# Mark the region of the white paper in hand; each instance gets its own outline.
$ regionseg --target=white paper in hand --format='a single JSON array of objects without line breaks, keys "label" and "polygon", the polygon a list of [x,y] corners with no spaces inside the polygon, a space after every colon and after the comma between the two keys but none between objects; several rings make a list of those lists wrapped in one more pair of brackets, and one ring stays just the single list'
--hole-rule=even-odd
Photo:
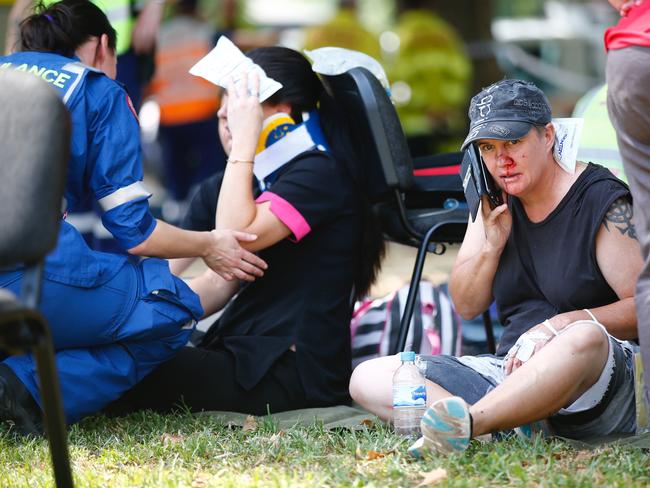
[{"label": "white paper in hand", "polygon": [[574,174],[583,123],[583,118],[553,118],[552,122],[555,128],[556,135],[555,136],[554,157],[557,162],[567,173]]},{"label": "white paper in hand", "polygon": [[249,74],[249,85],[251,82],[250,73],[257,72],[260,80],[259,100],[260,104],[282,88],[282,84],[266,76],[262,68],[254,63],[251,59],[247,57],[225,36],[221,36],[218,41],[216,47],[200,60],[189,70],[190,74],[201,77],[220,87],[227,88],[232,78],[237,85],[245,72]]}]

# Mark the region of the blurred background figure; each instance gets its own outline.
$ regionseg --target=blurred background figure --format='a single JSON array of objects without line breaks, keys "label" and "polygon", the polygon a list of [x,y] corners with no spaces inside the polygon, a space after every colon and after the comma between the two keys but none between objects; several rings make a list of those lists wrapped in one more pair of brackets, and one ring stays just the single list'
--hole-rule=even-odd
[{"label": "blurred background figure", "polygon": [[607,85],[603,84],[591,90],[578,100],[571,116],[583,118],[583,125],[577,159],[583,161],[594,161],[606,167],[616,176],[627,183],[627,179],[623,168],[623,164],[618,146],[616,131],[612,124],[607,111]]},{"label": "blurred background figure", "polygon": [[366,28],[360,20],[357,11],[357,0],[341,0],[338,11],[325,23],[307,28],[305,33],[304,48],[310,50],[326,46],[335,46],[362,52],[380,61],[381,57],[380,46],[377,36]]},{"label": "blurred background figure", "polygon": [[608,0],[622,17],[618,23],[605,32],[605,46],[608,51],[606,75],[609,87],[607,99],[608,110],[613,123],[617,130],[618,143],[633,197],[633,209],[637,235],[645,262],[636,286],[636,304],[641,352],[645,372],[646,428],[647,424],[647,408],[650,404],[650,96],[648,90],[650,79],[650,0]]},{"label": "blurred background figure", "polygon": [[[455,29],[431,8],[431,2],[414,0],[398,2],[394,7],[400,13],[382,33],[371,32],[362,22],[359,1],[342,0],[336,13],[323,23],[306,29],[303,48],[310,50],[327,46],[335,46],[360,51],[371,56],[383,64],[391,81],[392,95],[414,156],[427,155],[459,144],[465,128],[465,118],[464,111],[469,92],[472,72],[470,61],[464,50],[463,44]],[[452,136],[458,133],[458,141]]]},{"label": "blurred background figure", "polygon": [[219,90],[215,85],[192,75],[188,71],[195,63],[209,52],[214,45],[216,33],[214,26],[200,17],[197,7],[197,0],[178,0],[173,6],[173,13],[162,25],[158,34],[155,60],[156,68],[155,75],[148,89],[160,108],[160,123],[158,135],[163,166],[163,182],[166,192],[166,198],[162,206],[162,218],[169,222],[177,222],[184,212],[189,194],[192,187],[223,168],[226,157],[217,136],[218,127],[216,115],[220,104]]}]

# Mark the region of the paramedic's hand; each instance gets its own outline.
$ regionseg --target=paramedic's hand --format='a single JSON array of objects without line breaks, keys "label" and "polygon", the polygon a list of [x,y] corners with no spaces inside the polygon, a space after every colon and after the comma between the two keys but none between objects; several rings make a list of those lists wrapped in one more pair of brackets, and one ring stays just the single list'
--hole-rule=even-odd
[{"label": "paramedic's hand", "polygon": [[[507,204],[505,203],[493,209],[490,208],[488,196],[483,195],[481,201],[481,208],[483,224],[486,238],[486,244],[494,250],[502,250],[506,245],[512,226],[512,217],[509,211]],[[503,195],[503,202],[507,201],[505,193]]]},{"label": "paramedic's hand", "polygon": [[149,0],[141,11],[133,28],[132,33],[131,47],[136,54],[143,54],[152,52],[155,45],[164,10],[164,1],[156,0]]},{"label": "paramedic's hand", "polygon": [[223,278],[229,281],[235,279],[247,281],[253,281],[258,277],[263,276],[264,270],[268,267],[265,261],[254,254],[242,248],[239,242],[248,242],[256,240],[257,236],[248,233],[223,229],[211,230],[212,243],[211,247],[203,258],[207,266]]},{"label": "paramedic's hand", "polygon": [[232,145],[230,157],[236,159],[253,160],[262,126],[263,114],[261,105],[259,101],[259,90],[260,80],[256,72],[251,75],[244,74],[237,84],[231,79],[227,91],[227,120],[232,139]]}]

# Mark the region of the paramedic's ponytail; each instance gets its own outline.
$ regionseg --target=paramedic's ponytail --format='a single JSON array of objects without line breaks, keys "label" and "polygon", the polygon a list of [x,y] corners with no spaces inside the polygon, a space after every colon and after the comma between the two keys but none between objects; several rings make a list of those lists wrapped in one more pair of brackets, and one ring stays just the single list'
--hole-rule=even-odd
[{"label": "paramedic's ponytail", "polygon": [[110,24],[105,14],[95,5],[88,0],[64,0],[47,6],[42,3],[36,5],[34,14],[23,20],[20,24],[20,39],[19,50],[24,51],[51,52],[71,57],[77,49],[92,37],[100,37],[105,33],[108,38],[108,47],[114,50],[116,46],[116,32]]}]

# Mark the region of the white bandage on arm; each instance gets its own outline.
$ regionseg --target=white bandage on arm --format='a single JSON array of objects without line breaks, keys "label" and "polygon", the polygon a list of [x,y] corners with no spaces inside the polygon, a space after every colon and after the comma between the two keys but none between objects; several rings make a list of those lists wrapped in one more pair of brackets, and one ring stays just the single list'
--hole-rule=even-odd
[{"label": "white bandage on arm", "polygon": [[551,337],[540,331],[530,331],[521,335],[517,341],[508,352],[506,356],[506,362],[510,357],[514,357],[522,362],[522,363],[528,361],[534,353],[537,343],[542,342],[547,342]]},{"label": "white bandage on arm", "polygon": [[516,352],[515,357],[522,362],[526,362],[533,355],[536,344],[536,342],[530,338],[525,336],[521,336],[518,342],[518,348]]},{"label": "white bandage on arm", "polygon": [[554,336],[558,336],[559,334],[559,333],[552,325],[549,320],[550,319],[547,319],[543,321],[542,324],[543,325],[552,332]]}]

